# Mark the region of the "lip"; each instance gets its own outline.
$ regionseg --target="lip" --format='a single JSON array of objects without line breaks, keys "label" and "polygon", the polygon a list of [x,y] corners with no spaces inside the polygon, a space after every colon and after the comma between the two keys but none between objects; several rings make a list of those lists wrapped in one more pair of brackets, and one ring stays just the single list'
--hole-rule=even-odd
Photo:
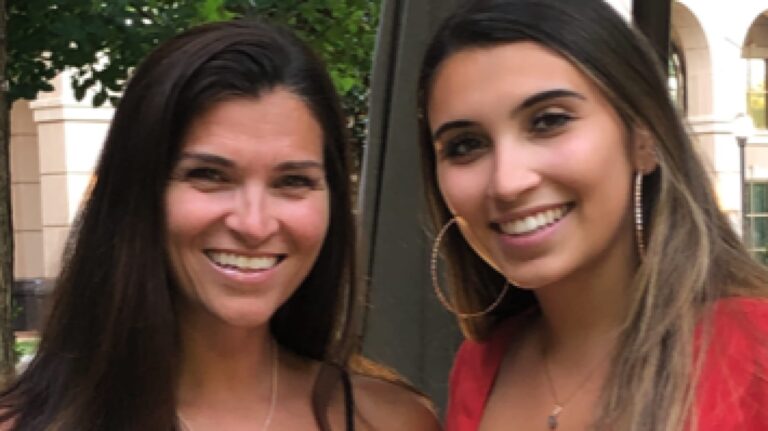
[{"label": "lip", "polygon": [[[271,278],[286,258],[286,254],[276,253],[254,252],[235,250],[213,249],[206,249],[203,253],[205,259],[213,270],[228,280],[237,284],[241,284],[250,285],[262,283]],[[240,256],[252,258],[265,257],[273,257],[277,259],[275,265],[267,269],[259,270],[250,270],[246,271],[232,267],[224,267],[214,262],[208,254],[212,252],[232,254]]]},{"label": "lip", "polygon": [[492,220],[491,225],[497,228],[499,224],[505,223],[522,219],[529,216],[550,210],[565,207],[566,207],[568,212],[573,208],[574,204],[570,202],[561,202],[534,206],[516,210],[505,214]]},{"label": "lip", "polygon": [[[497,232],[499,240],[504,248],[524,253],[533,251],[551,238],[562,226],[564,221],[568,220],[571,213],[576,205],[572,203],[557,203],[559,204],[545,205],[528,208],[508,214],[498,222],[491,223],[493,230]],[[501,231],[499,223],[501,223],[518,220],[541,212],[562,207],[567,207],[564,215],[558,220],[553,223],[536,230],[529,233],[517,234],[508,234]]]}]

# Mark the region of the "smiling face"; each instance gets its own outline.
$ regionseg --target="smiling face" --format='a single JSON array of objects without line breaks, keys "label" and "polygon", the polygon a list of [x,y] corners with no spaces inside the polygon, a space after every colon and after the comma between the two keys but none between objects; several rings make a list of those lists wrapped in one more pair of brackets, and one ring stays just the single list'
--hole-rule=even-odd
[{"label": "smiling face", "polygon": [[329,220],[328,193],[323,162],[323,131],[305,103],[291,92],[278,88],[255,98],[232,99],[216,103],[193,121],[183,141],[180,157],[166,191],[167,247],[174,277],[182,292],[182,307],[238,327],[251,327],[266,324],[272,315],[294,292],[313,266],[324,240]]},{"label": "smiling face", "polygon": [[436,72],[428,101],[428,120],[434,143],[438,185],[446,204],[461,221],[462,233],[478,254],[520,287],[537,288],[557,283],[616,259],[626,266],[634,259],[630,213],[633,168],[629,153],[629,139],[622,121],[597,88],[578,70],[561,56],[534,42],[517,42],[486,48],[465,49],[446,58]]}]

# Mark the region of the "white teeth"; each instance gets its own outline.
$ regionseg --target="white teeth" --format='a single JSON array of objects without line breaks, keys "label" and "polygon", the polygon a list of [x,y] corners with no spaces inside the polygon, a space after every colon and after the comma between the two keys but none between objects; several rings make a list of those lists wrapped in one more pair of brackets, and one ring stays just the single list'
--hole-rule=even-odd
[{"label": "white teeth", "polygon": [[523,218],[500,224],[500,228],[503,233],[513,235],[520,235],[530,233],[558,221],[564,216],[568,209],[564,206],[554,209],[547,210],[536,214],[528,216]]},{"label": "white teeth", "polygon": [[539,224],[534,216],[529,216],[524,219],[525,225],[525,230],[528,231],[534,230],[541,225]]},{"label": "white teeth", "polygon": [[278,261],[277,257],[249,257],[230,253],[214,252],[206,253],[212,261],[221,266],[232,267],[242,270],[254,271],[270,269],[276,265]]}]

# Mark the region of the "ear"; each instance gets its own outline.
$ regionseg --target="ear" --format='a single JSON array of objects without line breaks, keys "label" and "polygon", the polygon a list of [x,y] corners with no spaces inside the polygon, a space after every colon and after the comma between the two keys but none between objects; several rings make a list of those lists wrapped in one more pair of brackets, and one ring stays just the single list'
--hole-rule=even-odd
[{"label": "ear", "polygon": [[648,174],[654,171],[658,166],[658,159],[656,149],[656,143],[651,132],[642,126],[637,126],[632,132],[631,150],[632,154],[633,166],[636,171],[644,174]]}]

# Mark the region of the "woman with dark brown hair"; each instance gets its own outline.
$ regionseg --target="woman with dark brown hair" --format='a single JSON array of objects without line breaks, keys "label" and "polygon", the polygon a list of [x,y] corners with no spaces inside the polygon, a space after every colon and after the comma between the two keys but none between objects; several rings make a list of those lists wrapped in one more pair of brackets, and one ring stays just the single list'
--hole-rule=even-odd
[{"label": "woman with dark brown hair", "polygon": [[96,172],[97,179],[72,234],[56,288],[53,308],[36,357],[19,379],[0,395],[4,429],[29,431],[210,430],[268,430],[437,429],[436,419],[421,396],[401,385],[353,372],[349,361],[356,353],[359,306],[355,268],[355,232],[350,204],[348,151],[344,122],[335,91],[321,62],[288,30],[262,22],[251,20],[206,24],[183,33],[155,49],[134,73],[118,106]]},{"label": "woman with dark brown hair", "polygon": [[735,431],[768,429],[768,272],[750,256],[719,209],[706,172],[669,97],[662,71],[651,48],[607,3],[599,0],[482,0],[469,2],[445,21],[430,42],[419,81],[424,178],[437,234],[432,266],[437,288],[436,262],[440,251],[446,254],[451,294],[443,302],[456,314],[468,338],[455,358],[446,427],[450,431],[499,430]]}]

